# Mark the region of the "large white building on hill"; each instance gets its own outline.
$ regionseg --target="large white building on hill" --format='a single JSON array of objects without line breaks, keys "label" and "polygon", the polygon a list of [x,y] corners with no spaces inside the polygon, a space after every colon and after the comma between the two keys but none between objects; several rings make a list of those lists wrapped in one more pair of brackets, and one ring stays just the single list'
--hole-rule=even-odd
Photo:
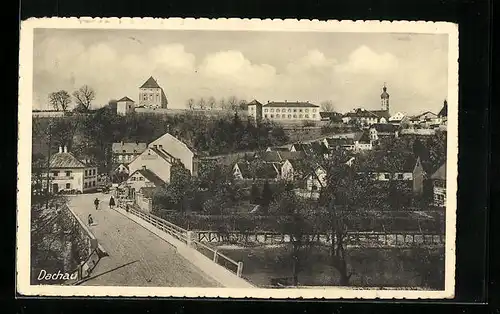
[{"label": "large white building on hill", "polygon": [[255,100],[254,100],[248,104],[248,115],[256,120],[263,119],[279,122],[301,121],[306,120],[317,121],[321,121],[320,110],[320,106],[308,102],[290,102],[286,101],[282,102],[269,102],[264,105]]}]

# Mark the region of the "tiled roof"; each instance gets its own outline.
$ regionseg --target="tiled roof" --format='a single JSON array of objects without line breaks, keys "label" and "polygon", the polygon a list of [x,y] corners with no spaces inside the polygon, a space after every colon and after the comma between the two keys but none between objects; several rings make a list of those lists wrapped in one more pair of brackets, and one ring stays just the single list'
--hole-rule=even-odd
[{"label": "tiled roof", "polygon": [[69,153],[63,153],[57,153],[51,156],[50,161],[50,168],[83,168],[87,167],[86,164],[76,158],[73,154]]},{"label": "tiled roof", "polygon": [[272,163],[254,163],[252,164],[244,162],[239,162],[241,163],[237,163],[238,169],[239,168],[243,178],[246,179],[253,179],[255,174],[255,179],[276,179],[279,175],[278,171]]},{"label": "tiled roof", "polygon": [[278,152],[277,151],[273,151],[267,152],[267,151],[261,153],[256,156],[257,157],[266,162],[280,162],[281,160],[281,158]]},{"label": "tiled roof", "polygon": [[133,102],[133,100],[126,96],[117,101],[118,102],[126,101],[130,101]]},{"label": "tiled roof", "polygon": [[160,88],[160,87],[156,81],[153,77],[151,77],[139,88]]},{"label": "tiled roof", "polygon": [[282,161],[289,160],[295,160],[304,159],[305,157],[305,156],[304,152],[300,151],[296,152],[284,151],[280,151],[279,154],[282,160]]},{"label": "tiled roof", "polygon": [[142,168],[135,171],[138,172],[143,176],[149,181],[153,183],[156,186],[160,186],[164,184],[165,182],[153,172],[151,170]]},{"label": "tiled roof", "polygon": [[446,163],[444,163],[431,177],[431,179],[440,180],[446,180]]},{"label": "tiled roof", "polygon": [[351,146],[349,145],[354,145],[354,139],[350,138],[327,138],[326,140],[328,144],[329,147],[346,146],[346,145]]},{"label": "tiled roof", "polygon": [[426,111],[426,112],[421,113],[412,117],[411,116],[411,120],[417,119],[417,120],[421,117],[425,115],[430,114],[434,116],[435,117],[436,117],[438,116],[434,113],[430,111]]},{"label": "tiled roof", "polygon": [[378,118],[379,116],[377,115],[372,111],[361,109],[356,109],[355,111],[344,114],[344,117],[359,118]]},{"label": "tiled roof", "polygon": [[254,99],[255,100],[253,100],[247,104],[247,106],[254,105],[258,105],[262,106],[262,104],[258,101]]},{"label": "tiled roof", "polygon": [[308,102],[270,102],[262,106],[265,107],[295,107],[310,108],[312,107],[319,108],[319,106]]},{"label": "tiled roof", "polygon": [[393,133],[397,131],[397,126],[393,125],[394,124],[379,123],[378,124],[374,124],[370,126],[370,128],[374,128],[377,132],[388,133]]},{"label": "tiled roof", "polygon": [[144,143],[132,142],[125,142],[121,143],[113,143],[112,146],[112,152],[114,153],[118,153],[139,154],[146,150],[148,144]]},{"label": "tiled roof", "polygon": [[390,118],[390,114],[389,111],[385,110],[371,110],[370,112],[381,118],[389,119]]},{"label": "tiled roof", "polygon": [[289,148],[285,147],[271,147],[267,148],[271,150],[269,151],[274,151],[278,152],[289,151]]},{"label": "tiled roof", "polygon": [[413,171],[417,162],[418,157],[411,153],[399,153],[385,152],[386,151],[375,154],[374,158],[368,161],[362,161],[359,168],[363,171],[378,172],[400,172],[409,173]]},{"label": "tiled roof", "polygon": [[326,154],[328,153],[328,150],[326,146],[321,142],[312,142],[310,147],[313,152],[319,155]]},{"label": "tiled roof", "polygon": [[323,119],[329,119],[329,120],[334,122],[338,122],[342,121],[342,114],[341,114],[337,112],[320,112],[320,117]]},{"label": "tiled roof", "polygon": [[150,147],[151,150],[153,151],[165,160],[170,163],[172,163],[177,159],[165,151],[154,147]]}]

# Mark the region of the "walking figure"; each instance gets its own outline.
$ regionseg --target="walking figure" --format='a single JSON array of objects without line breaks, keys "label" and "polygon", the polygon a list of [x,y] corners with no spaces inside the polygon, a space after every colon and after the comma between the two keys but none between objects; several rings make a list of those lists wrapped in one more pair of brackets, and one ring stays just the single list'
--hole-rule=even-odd
[{"label": "walking figure", "polygon": [[97,197],[94,201],[95,209],[98,210],[99,203],[99,199]]},{"label": "walking figure", "polygon": [[93,223],[93,219],[90,213],[88,216],[88,224],[90,227]]},{"label": "walking figure", "polygon": [[113,209],[115,205],[115,201],[113,197],[114,196],[111,196],[109,202],[109,206],[112,210]]}]

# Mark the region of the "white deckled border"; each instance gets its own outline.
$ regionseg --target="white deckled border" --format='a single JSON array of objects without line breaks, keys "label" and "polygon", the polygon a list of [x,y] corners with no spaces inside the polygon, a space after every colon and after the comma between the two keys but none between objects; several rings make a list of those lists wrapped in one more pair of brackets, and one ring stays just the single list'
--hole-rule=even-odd
[{"label": "white deckled border", "polygon": [[[53,18],[29,19],[21,23],[20,44],[18,163],[17,226],[16,286],[19,294],[29,296],[66,296],[185,297],[253,298],[268,299],[346,299],[350,298],[369,299],[430,299],[453,298],[455,286],[456,197],[450,197],[457,194],[458,162],[458,25],[444,22],[376,21],[339,21],[261,19],[214,19],[174,18],[166,19],[144,18]],[[35,28],[81,29],[101,29],[182,30],[306,32],[383,33],[415,33],[448,34],[449,41],[448,76],[448,98],[447,189],[445,271],[445,291],[434,291],[354,288],[334,287],[284,289],[208,288],[120,287],[56,286],[30,285],[30,202],[32,121],[33,65],[33,46],[34,32]]]}]

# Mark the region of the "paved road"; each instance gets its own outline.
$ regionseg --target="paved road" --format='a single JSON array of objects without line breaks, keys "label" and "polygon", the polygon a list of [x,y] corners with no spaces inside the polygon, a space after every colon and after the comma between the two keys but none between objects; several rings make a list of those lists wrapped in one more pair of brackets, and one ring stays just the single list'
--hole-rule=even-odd
[{"label": "paved road", "polygon": [[[176,252],[175,248],[168,243],[121,214],[109,208],[107,203],[110,195],[100,194],[85,194],[69,197],[69,207],[86,223],[89,212],[94,218],[94,223],[90,228],[103,248],[108,252],[109,256],[102,258],[92,273],[90,279],[81,285],[132,286],[179,287],[221,287],[200,270],[191,264]],[[101,201],[100,210],[96,210],[92,202],[97,196]]]}]

